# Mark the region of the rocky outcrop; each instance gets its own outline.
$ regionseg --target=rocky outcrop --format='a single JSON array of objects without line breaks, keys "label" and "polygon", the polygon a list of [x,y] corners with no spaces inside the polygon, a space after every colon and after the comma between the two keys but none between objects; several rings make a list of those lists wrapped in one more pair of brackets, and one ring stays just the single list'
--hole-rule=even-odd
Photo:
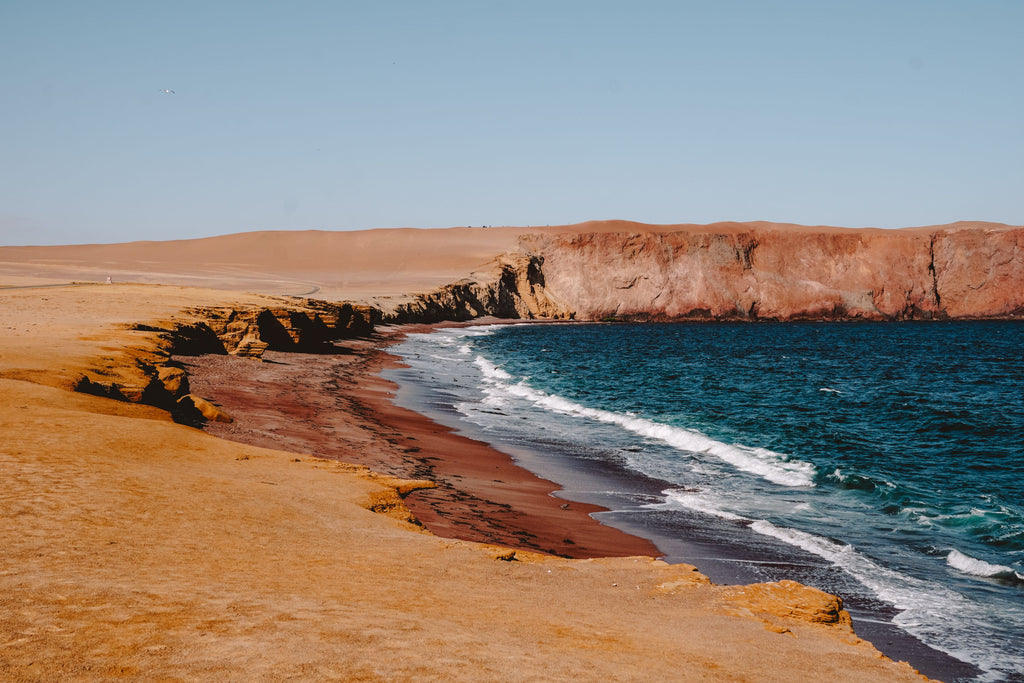
[{"label": "rocky outcrop", "polygon": [[444,320],[463,321],[485,316],[525,319],[544,318],[567,318],[572,316],[571,310],[546,290],[543,268],[544,257],[540,254],[510,253],[498,258],[490,269],[475,273],[471,277],[429,293],[417,296],[412,302],[399,304],[384,319],[388,322],[435,322]]},{"label": "rocky outcrop", "polygon": [[127,326],[126,334],[135,335],[120,355],[98,359],[91,369],[77,378],[71,386],[76,391],[167,409],[178,422],[193,424],[206,420],[230,421],[229,417],[212,404],[200,397],[191,395],[187,376],[181,364],[171,357],[207,354],[230,354],[258,358],[267,350],[307,352],[333,352],[335,340],[365,336],[372,332],[374,321],[380,318],[380,312],[365,306],[333,303],[315,300],[300,300],[277,307],[253,307],[196,308],[185,311],[182,319],[159,324],[135,324]]},{"label": "rocky outcrop", "polygon": [[838,628],[851,639],[855,638],[849,613],[844,609],[842,598],[790,580],[783,580],[773,583],[764,583],[741,586],[723,586],[718,589],[725,602],[731,605],[734,613],[761,619],[770,630],[781,633],[790,632],[790,627],[795,623],[811,624]]},{"label": "rocky outcrop", "polygon": [[272,308],[222,308],[194,309],[188,312],[199,320],[196,324],[176,328],[172,335],[176,352],[183,355],[197,355],[201,353],[229,353],[236,355],[258,357],[266,350],[297,351],[314,352],[328,349],[332,341],[340,339],[364,336],[372,332],[374,320],[379,319],[379,312],[367,306],[357,306],[348,303],[338,304],[308,299],[296,304]]},{"label": "rocky outcrop", "polygon": [[675,231],[568,233],[524,236],[521,241],[523,252],[542,265],[543,296],[560,304],[561,313],[582,319],[703,320],[781,320],[824,319],[909,320],[1013,317],[1024,314],[1024,228],[953,225],[939,229],[863,230],[765,227],[735,224],[726,229],[697,228]]},{"label": "rocky outcrop", "polygon": [[230,423],[234,420],[219,406],[208,400],[193,394],[187,394],[177,400],[177,408],[175,412],[181,416],[181,421],[196,422],[221,422]]}]

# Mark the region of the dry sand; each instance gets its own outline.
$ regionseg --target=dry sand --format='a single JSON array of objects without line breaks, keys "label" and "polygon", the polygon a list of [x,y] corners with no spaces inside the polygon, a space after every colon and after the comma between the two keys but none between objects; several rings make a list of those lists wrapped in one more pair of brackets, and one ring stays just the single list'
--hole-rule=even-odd
[{"label": "dry sand", "polygon": [[[331,370],[347,400],[295,408],[325,414],[339,448],[328,458],[237,443],[173,422],[157,409],[69,392],[67,388],[87,369],[131,380],[134,358],[150,353],[154,334],[127,328],[128,323],[164,321],[190,306],[267,305],[268,299],[230,292],[136,285],[0,289],[0,516],[0,680],[95,680],[121,677],[184,680],[324,679],[363,680],[921,680],[907,665],[893,663],[853,635],[831,597],[793,583],[744,587],[714,587],[689,566],[669,566],[645,556],[567,559],[496,546],[442,538],[412,523],[400,496],[426,484],[388,477],[340,460],[367,462],[405,478],[403,454],[416,447],[440,459],[435,469],[410,474],[432,476],[443,489],[494,503],[480,511],[498,521],[478,529],[484,539],[551,524],[552,514],[572,520],[562,534],[532,540],[540,550],[564,551],[570,537],[583,555],[611,555],[643,550],[645,543],[602,527],[578,510],[530,507],[547,484],[494,459],[500,477],[466,469],[481,449],[382,402],[388,386],[365,379],[380,358],[366,348],[348,360],[364,369]],[[416,512],[436,526],[476,517],[425,490],[408,497]],[[495,514],[504,504],[524,515],[548,515],[548,522]],[[301,422],[287,419],[277,429],[301,431]],[[444,462],[447,450],[462,456],[462,465]],[[474,482],[455,482],[463,472]]]},{"label": "dry sand", "polygon": [[105,282],[108,276],[115,282],[155,283],[247,291],[278,295],[313,296],[326,299],[367,300],[425,292],[463,278],[516,245],[519,229],[454,228],[446,230],[403,229],[343,232],[310,231],[245,233],[204,239],[98,245],[39,247],[0,247],[0,284],[32,284],[75,281]]}]

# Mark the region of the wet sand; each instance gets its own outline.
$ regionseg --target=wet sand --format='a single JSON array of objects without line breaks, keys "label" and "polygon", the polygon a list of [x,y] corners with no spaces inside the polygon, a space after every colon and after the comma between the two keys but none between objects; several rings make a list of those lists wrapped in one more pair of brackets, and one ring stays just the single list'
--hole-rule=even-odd
[{"label": "wet sand", "polygon": [[[574,558],[587,558],[661,554],[653,543],[597,522],[589,515],[603,509],[596,505],[566,501],[552,496],[560,487],[516,465],[512,458],[480,441],[461,436],[418,413],[399,407],[392,400],[396,386],[380,376],[380,371],[397,361],[382,348],[400,339],[402,331],[390,329],[371,340],[342,342],[333,356],[267,352],[262,362],[230,356],[179,357],[189,375],[192,391],[216,401],[235,421],[230,424],[211,422],[204,429],[211,434],[239,442],[306,453],[319,458],[361,464],[393,476],[434,481],[437,488],[415,491],[405,501],[417,519],[436,535]],[[404,328],[408,331],[430,329],[425,326]]]}]

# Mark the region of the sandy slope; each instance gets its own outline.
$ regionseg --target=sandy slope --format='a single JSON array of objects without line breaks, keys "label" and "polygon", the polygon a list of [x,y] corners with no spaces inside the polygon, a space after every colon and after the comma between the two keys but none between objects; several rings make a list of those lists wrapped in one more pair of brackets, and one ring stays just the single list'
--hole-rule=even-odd
[{"label": "sandy slope", "polygon": [[264,231],[193,240],[56,247],[0,247],[0,284],[81,281],[105,282],[108,276],[117,282],[160,283],[292,295],[314,295],[329,299],[364,299],[380,296],[395,296],[428,291],[465,277],[516,245],[518,229],[453,228],[446,230],[401,229],[342,232],[308,231]]},{"label": "sandy slope", "polygon": [[349,465],[224,441],[170,421],[158,410],[62,390],[82,369],[106,366],[112,372],[152,342],[149,333],[126,329],[125,322],[161,321],[185,306],[254,302],[254,297],[167,287],[95,286],[0,290],[0,518],[0,680],[90,680],[126,678],[190,680],[332,679],[355,680],[873,680],[920,680],[908,667],[885,660],[842,625],[814,623],[835,618],[835,603],[816,591],[795,585],[725,588],[709,586],[689,567],[672,567],[644,558],[569,560],[520,553],[518,562],[501,561],[498,548],[437,538],[404,521],[394,485]]}]

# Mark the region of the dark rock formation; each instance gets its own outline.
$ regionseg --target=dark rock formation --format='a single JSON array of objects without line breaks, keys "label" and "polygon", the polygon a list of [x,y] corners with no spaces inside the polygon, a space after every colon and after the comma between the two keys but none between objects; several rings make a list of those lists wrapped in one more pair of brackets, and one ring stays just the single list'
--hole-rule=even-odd
[{"label": "dark rock formation", "polygon": [[505,254],[494,262],[494,268],[427,294],[419,295],[413,302],[400,304],[384,319],[390,322],[435,322],[445,320],[462,321],[484,316],[525,319],[571,317],[571,312],[548,293],[545,287],[542,254]]},{"label": "dark rock formation", "polygon": [[380,312],[369,307],[312,300],[298,300],[278,307],[199,308],[185,311],[183,320],[170,321],[163,324],[135,324],[127,326],[128,333],[139,335],[122,358],[106,358],[88,373],[81,376],[71,386],[76,391],[126,401],[142,403],[168,410],[180,423],[195,424],[209,419],[222,420],[226,417],[201,398],[191,395],[187,376],[181,364],[171,357],[207,354],[231,354],[259,358],[266,349],[300,352],[332,353],[338,349],[331,342],[342,339],[361,337],[372,333],[374,320],[380,320]]}]

